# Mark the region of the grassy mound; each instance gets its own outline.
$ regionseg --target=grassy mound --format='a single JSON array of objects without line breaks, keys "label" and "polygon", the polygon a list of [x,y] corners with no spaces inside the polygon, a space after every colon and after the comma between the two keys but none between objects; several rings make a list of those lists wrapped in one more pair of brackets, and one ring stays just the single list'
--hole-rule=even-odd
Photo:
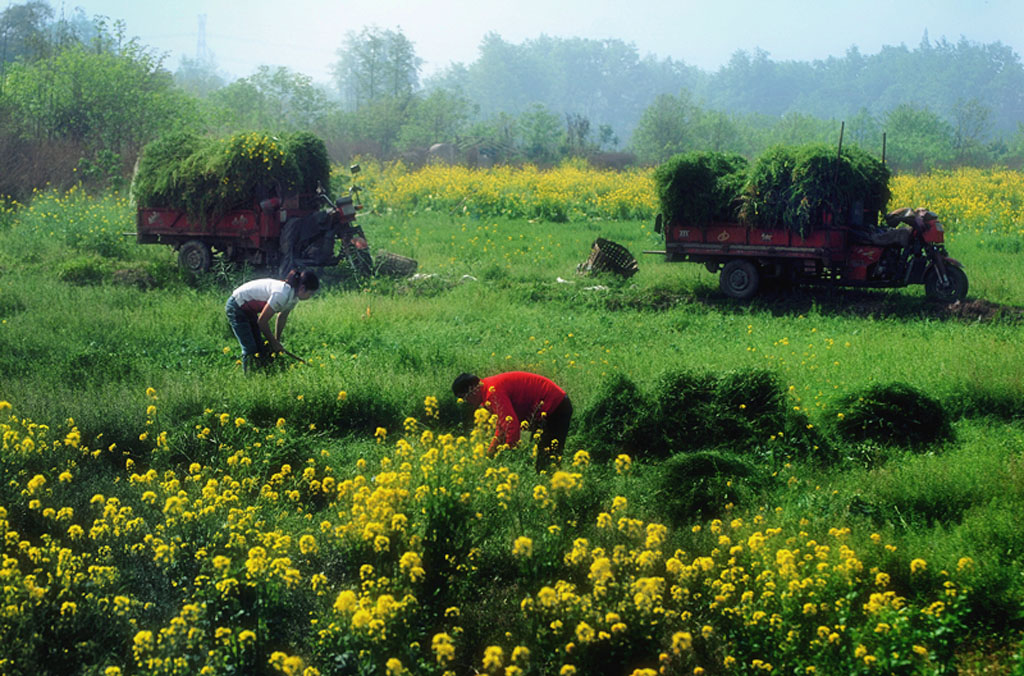
[{"label": "grassy mound", "polygon": [[657,441],[651,425],[647,424],[650,417],[650,405],[646,396],[634,382],[623,374],[616,374],[602,386],[594,403],[583,412],[578,428],[586,439],[599,442],[590,446],[592,455],[598,460],[609,460],[620,452],[638,453],[655,445]]},{"label": "grassy mound", "polygon": [[717,374],[704,371],[682,370],[665,373],[649,392],[644,392],[625,376],[617,375],[602,388],[593,404],[582,414],[580,428],[595,459],[606,461],[623,452],[638,458],[666,458],[678,453],[721,448],[739,449],[770,462],[780,462],[797,457],[811,457],[822,462],[832,457],[828,445],[808,424],[805,417],[791,410],[786,404],[784,389],[772,372],[758,369],[746,369]]},{"label": "grassy mound", "polygon": [[329,184],[329,162],[324,141],[307,132],[274,136],[266,132],[248,132],[221,139],[209,139],[186,133],[172,134],[153,141],[143,149],[132,188],[134,199],[141,206],[181,209],[196,219],[212,218],[231,209],[251,205],[253,201],[269,196],[313,192],[318,184]]},{"label": "grassy mound", "polygon": [[674,524],[684,524],[719,517],[726,511],[728,505],[743,505],[755,492],[754,487],[759,481],[758,472],[753,464],[733,454],[704,451],[677,455],[664,462],[660,478],[660,498]]},{"label": "grassy mound", "polygon": [[767,151],[751,166],[740,213],[743,220],[751,225],[785,227],[805,235],[829,217],[836,224],[850,224],[854,210],[865,209],[868,222],[873,221],[873,215],[883,210],[890,197],[888,182],[890,175],[888,168],[869,154],[855,146],[845,146],[837,157],[836,150],[822,143],[796,147],[778,146]]},{"label": "grassy mound", "polygon": [[938,401],[913,387],[902,383],[892,383],[872,386],[862,391],[852,393],[840,399],[837,403],[838,414],[834,426],[835,434],[843,440],[853,442],[867,441],[881,444],[917,448],[953,438],[952,428],[947,414]]},{"label": "grassy mound", "polygon": [[706,225],[713,221],[731,221],[737,218],[738,199],[746,179],[747,160],[738,154],[701,151],[676,155],[657,168],[654,174],[654,182],[662,213],[669,219],[697,225]]}]

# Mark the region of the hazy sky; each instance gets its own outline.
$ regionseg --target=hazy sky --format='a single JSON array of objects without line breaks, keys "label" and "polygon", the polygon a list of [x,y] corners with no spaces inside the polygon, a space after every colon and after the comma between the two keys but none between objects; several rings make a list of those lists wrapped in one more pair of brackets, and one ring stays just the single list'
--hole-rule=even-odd
[{"label": "hazy sky", "polygon": [[[1024,0],[521,0],[497,2],[493,0],[257,0],[173,0],[161,3],[144,0],[66,0],[64,8],[81,7],[88,16],[99,14],[126,21],[128,36],[137,36],[145,44],[170,54],[166,66],[175,70],[181,56],[197,56],[199,15],[205,15],[205,42],[221,72],[232,77],[248,76],[261,64],[286,66],[322,82],[329,81],[330,66],[347,33],[373,25],[386,29],[400,28],[424,61],[424,77],[453,63],[475,61],[482,38],[493,31],[508,42],[519,43],[543,34],[560,37],[613,38],[635,44],[642,56],[670,57],[712,72],[725,64],[736,50],[765,49],[773,60],[812,60],[843,55],[852,44],[865,54],[876,54],[884,44],[916,48],[926,32],[933,43],[942,38],[955,43],[962,37],[976,43],[1003,42],[1019,55],[1024,53]],[[59,12],[60,1],[49,0]]]}]

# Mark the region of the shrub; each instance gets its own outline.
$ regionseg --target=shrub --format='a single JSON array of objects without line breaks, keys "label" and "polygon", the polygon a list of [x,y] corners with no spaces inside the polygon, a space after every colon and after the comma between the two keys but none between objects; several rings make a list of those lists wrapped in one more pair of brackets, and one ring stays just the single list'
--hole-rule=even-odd
[{"label": "shrub", "polygon": [[95,254],[101,257],[115,259],[128,257],[130,252],[129,241],[119,233],[102,228],[91,227],[87,230],[81,229],[70,229],[66,232],[65,239],[68,245],[81,252]]},{"label": "shrub", "polygon": [[860,392],[855,392],[841,398],[837,403],[838,414],[833,425],[838,438],[850,442],[869,442],[915,448],[951,439],[953,434],[947,413],[938,401],[904,382],[872,386]]}]

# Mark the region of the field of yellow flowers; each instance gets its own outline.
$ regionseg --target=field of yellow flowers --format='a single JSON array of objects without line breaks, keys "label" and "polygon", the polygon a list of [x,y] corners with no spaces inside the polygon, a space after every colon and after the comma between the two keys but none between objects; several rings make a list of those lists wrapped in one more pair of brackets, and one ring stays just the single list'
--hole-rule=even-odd
[{"label": "field of yellow flowers", "polygon": [[396,436],[378,429],[380,452],[349,464],[337,462],[325,448],[295,464],[267,465],[261,447],[290,445],[296,432],[283,417],[267,429],[227,412],[210,411],[193,437],[210,448],[211,463],[185,462],[160,426],[160,394],[150,388],[141,440],[152,446],[144,464],[108,447],[86,446],[72,419],[55,428],[22,418],[3,401],[4,505],[1,512],[5,673],[71,673],[88,664],[90,673],[194,674],[280,672],[289,674],[388,673],[584,674],[593,673],[676,674],[786,671],[790,673],[927,673],[949,662],[964,626],[964,606],[974,562],[965,557],[943,571],[922,557],[908,560],[878,533],[852,534],[850,527],[829,527],[810,514],[794,523],[767,508],[678,530],[645,518],[624,496],[594,494],[595,474],[612,471],[626,481],[632,462],[622,455],[612,469],[593,467],[586,451],[577,451],[559,470],[539,476],[485,454],[493,423],[481,410],[469,438],[431,430],[437,403],[428,397],[422,422],[410,417]]},{"label": "field of yellow flowers", "polygon": [[[594,170],[583,163],[569,161],[553,170],[541,171],[530,165],[524,167],[504,166],[488,170],[475,170],[458,166],[434,165],[408,172],[401,164],[373,167],[375,207],[386,212],[433,212],[541,220],[556,222],[602,219],[652,220],[658,209],[651,169],[640,169],[623,172]],[[1020,173],[1015,171],[965,168],[953,171],[937,171],[924,175],[897,175],[891,181],[891,208],[909,205],[926,206],[940,215],[951,231],[1024,236],[1024,184]]]},{"label": "field of yellow flowers", "polygon": [[[816,297],[795,306],[735,306],[717,301],[701,269],[647,262],[630,282],[572,277],[595,236],[607,235],[637,250],[658,245],[648,226],[656,208],[648,172],[611,173],[571,164],[553,170],[366,167],[366,232],[372,245],[416,257],[427,278],[326,288],[291,317],[284,343],[308,359],[244,379],[222,310],[224,296],[251,271],[220,269],[198,282],[178,275],[171,250],[133,244],[131,204],[121,196],[39,192],[29,204],[3,203],[0,219],[0,674],[345,674],[634,675],[1019,673],[1024,539],[1018,525],[1024,494],[1020,325],[1009,315],[982,323],[934,319],[911,291],[886,295],[894,314],[850,314],[842,300]],[[732,373],[766,370],[782,384],[781,400],[803,432],[775,430],[701,455],[750,463],[758,481],[723,476],[714,517],[667,509],[687,486],[665,488],[664,463],[625,446],[606,458],[582,442],[601,388],[624,373],[655,394],[664,370],[699,367],[725,382]],[[1024,293],[1024,276],[1010,271],[1024,227],[1024,182],[1018,173],[968,171],[893,179],[893,206],[925,204],[944,216],[951,243],[972,274],[972,291],[1010,305]],[[517,368],[545,372],[569,389],[580,412],[558,469],[535,472],[531,439],[490,459],[485,451],[495,421],[444,396],[455,372]],[[839,396],[895,380],[928,392],[951,413],[955,438],[920,450],[833,437]],[[736,420],[763,403],[752,397],[722,404],[722,419]],[[791,458],[757,454],[785,437],[789,446],[816,444]],[[835,451],[826,465],[817,443]]]}]

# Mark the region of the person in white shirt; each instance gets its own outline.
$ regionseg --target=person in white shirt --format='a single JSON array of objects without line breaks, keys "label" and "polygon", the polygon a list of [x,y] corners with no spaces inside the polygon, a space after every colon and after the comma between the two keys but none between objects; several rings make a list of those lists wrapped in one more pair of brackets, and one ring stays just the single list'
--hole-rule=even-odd
[{"label": "person in white shirt", "polygon": [[[225,309],[229,323],[242,348],[243,371],[247,372],[254,358],[259,356],[265,338],[272,352],[287,352],[281,342],[281,336],[289,314],[299,301],[309,299],[319,287],[319,280],[314,272],[292,270],[284,281],[271,278],[263,278],[250,281],[235,289],[228,298]],[[276,314],[275,328],[271,330],[270,321]]]}]

